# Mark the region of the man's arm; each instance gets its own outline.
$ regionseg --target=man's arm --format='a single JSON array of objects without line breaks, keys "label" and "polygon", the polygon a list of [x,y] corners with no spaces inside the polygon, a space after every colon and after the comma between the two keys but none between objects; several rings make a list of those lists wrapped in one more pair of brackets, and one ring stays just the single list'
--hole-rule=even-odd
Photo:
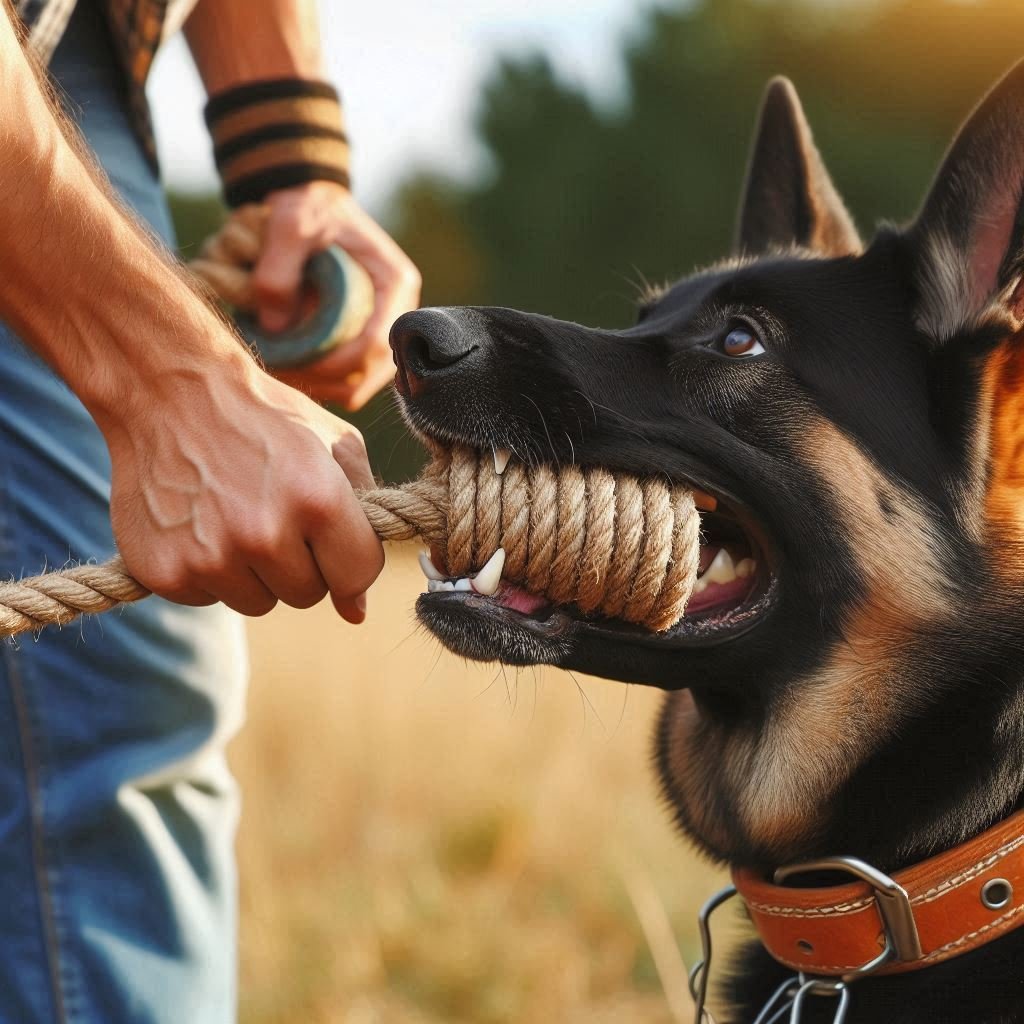
[{"label": "man's arm", "polygon": [[363,619],[363,593],[381,569],[383,553],[353,494],[352,485],[369,485],[371,478],[360,435],[294,390],[263,374],[210,307],[194,293],[171,261],[121,209],[71,132],[66,136],[22,49],[4,0],[0,0],[0,235],[0,315],[65,379],[94,417],[110,448],[113,466],[111,512],[116,540],[131,573],[154,592],[188,605],[220,600],[247,614],[263,614],[280,599],[304,608],[330,592],[339,611],[353,622]]},{"label": "man's arm", "polygon": [[[264,250],[253,275],[261,324],[270,331],[285,328],[297,313],[302,268],[312,253],[338,243],[366,269],[375,287],[375,310],[360,336],[307,369],[277,374],[286,381],[320,399],[337,401],[351,409],[359,408],[394,376],[394,365],[388,345],[388,331],[395,318],[419,304],[420,277],[415,267],[389,236],[357,205],[347,188],[335,181],[318,180],[269,192],[264,200],[271,209]],[[317,0],[201,0],[186,24],[186,35],[207,90],[213,97],[255,81],[290,79],[321,80],[324,75]]]}]

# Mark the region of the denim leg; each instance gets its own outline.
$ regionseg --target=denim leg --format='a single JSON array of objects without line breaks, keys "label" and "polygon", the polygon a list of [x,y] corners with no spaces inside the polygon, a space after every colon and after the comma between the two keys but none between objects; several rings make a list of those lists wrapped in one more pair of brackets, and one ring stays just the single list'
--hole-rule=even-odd
[{"label": "denim leg", "polygon": [[[154,599],[0,647],[0,1024],[228,1024],[235,1017],[235,879],[232,852],[238,797],[224,759],[224,744],[242,721],[246,660],[240,620],[225,608],[191,609]],[[106,559],[114,550],[109,521],[109,459],[100,433],[71,393],[0,324],[0,577],[33,573],[69,560]],[[94,3],[82,2],[52,65],[69,109],[124,199],[167,240],[170,220],[159,187],[130,132],[107,38]]]}]

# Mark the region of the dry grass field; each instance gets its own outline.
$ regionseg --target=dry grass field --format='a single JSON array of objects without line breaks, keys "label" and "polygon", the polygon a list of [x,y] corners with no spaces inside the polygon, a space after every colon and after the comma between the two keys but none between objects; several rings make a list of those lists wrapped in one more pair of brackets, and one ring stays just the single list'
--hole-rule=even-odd
[{"label": "dry grass field", "polygon": [[462,663],[414,625],[411,606],[423,583],[411,550],[396,550],[371,598],[370,619],[361,629],[347,626],[325,604],[306,613],[283,609],[252,624],[253,679],[248,722],[231,755],[246,796],[241,835],[242,1024],[667,1024],[687,1019],[683,964],[695,956],[695,913],[721,876],[698,861],[674,832],[659,801],[650,762],[650,736],[658,694],[549,670],[512,671]]}]

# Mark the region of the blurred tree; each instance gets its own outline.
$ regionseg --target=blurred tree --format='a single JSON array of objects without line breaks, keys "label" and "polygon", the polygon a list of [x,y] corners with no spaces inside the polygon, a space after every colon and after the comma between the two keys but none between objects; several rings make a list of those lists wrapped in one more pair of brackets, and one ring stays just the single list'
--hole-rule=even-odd
[{"label": "blurred tree", "polygon": [[[561,80],[543,55],[501,62],[484,85],[476,123],[490,166],[483,180],[466,186],[415,178],[399,195],[398,239],[412,251],[424,272],[427,303],[463,302],[469,293],[476,303],[510,305],[607,326],[628,324],[636,282],[674,278],[727,253],[755,115],[766,80],[781,72],[795,79],[826,159],[865,234],[879,217],[902,218],[912,213],[955,126],[983,91],[1019,56],[1024,10],[1010,0],[906,0],[826,4],[797,0],[717,0],[646,11],[623,48],[627,88],[618,105],[601,108],[576,85]],[[452,245],[452,224],[460,225],[460,246]],[[456,279],[455,267],[469,268],[472,275]]]},{"label": "blurred tree", "polygon": [[201,243],[218,229],[226,216],[226,210],[219,196],[187,192],[171,191],[168,198],[175,229],[179,252],[184,260],[190,259],[197,255]]}]

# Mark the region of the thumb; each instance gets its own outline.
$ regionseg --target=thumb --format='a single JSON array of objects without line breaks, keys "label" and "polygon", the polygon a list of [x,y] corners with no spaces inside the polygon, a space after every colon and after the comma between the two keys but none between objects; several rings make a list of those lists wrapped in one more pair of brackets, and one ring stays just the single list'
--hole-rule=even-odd
[{"label": "thumb", "polygon": [[252,274],[252,289],[261,328],[273,332],[282,331],[295,321],[299,308],[304,265],[309,255],[310,241],[299,236],[290,217],[271,215],[268,221],[261,254]]}]

